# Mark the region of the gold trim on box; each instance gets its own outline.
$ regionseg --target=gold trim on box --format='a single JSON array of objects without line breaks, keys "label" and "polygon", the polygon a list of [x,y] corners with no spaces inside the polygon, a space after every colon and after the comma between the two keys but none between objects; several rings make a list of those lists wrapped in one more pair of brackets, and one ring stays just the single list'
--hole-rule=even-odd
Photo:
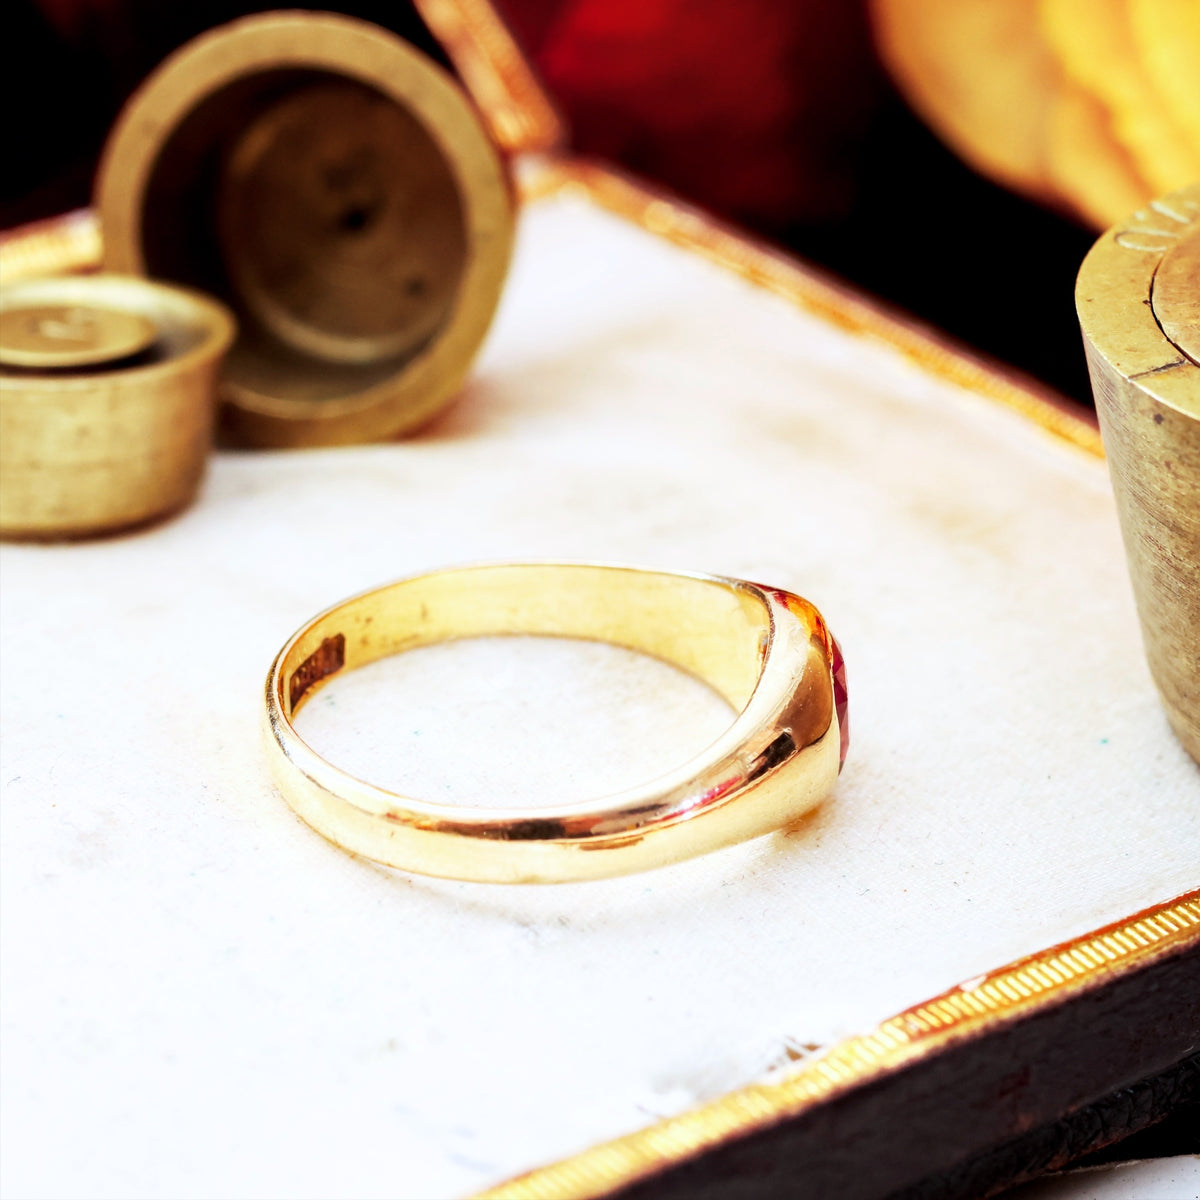
[{"label": "gold trim on box", "polygon": [[0,284],[7,285],[29,278],[99,269],[102,260],[103,248],[99,219],[92,209],[81,209],[55,217],[21,226],[0,236]]},{"label": "gold trim on box", "polygon": [[438,42],[442,45],[482,115],[496,143],[508,154],[546,150],[561,146],[566,140],[563,122],[507,26],[487,0],[414,0],[415,7]]},{"label": "gold trim on box", "polygon": [[692,250],[849,332],[873,338],[894,348],[927,372],[1014,409],[1058,437],[1100,458],[1104,451],[1094,419],[1054,391],[1013,370],[978,356],[934,329],[868,299],[824,273],[721,223],[715,218],[603,165],[565,157],[549,158],[520,180],[522,199],[527,201],[548,195],[575,192],[686,249]]},{"label": "gold trim on box", "polygon": [[1067,943],[1049,949],[972,980],[888,1020],[872,1032],[843,1041],[809,1065],[776,1082],[756,1084],[734,1091],[711,1103],[538,1169],[476,1194],[475,1200],[581,1200],[608,1195],[751,1131],[792,1119],[814,1106],[937,1051],[951,1041],[1058,1002],[1112,977],[1140,967],[1181,948],[1200,944],[1200,894],[1198,890]]}]

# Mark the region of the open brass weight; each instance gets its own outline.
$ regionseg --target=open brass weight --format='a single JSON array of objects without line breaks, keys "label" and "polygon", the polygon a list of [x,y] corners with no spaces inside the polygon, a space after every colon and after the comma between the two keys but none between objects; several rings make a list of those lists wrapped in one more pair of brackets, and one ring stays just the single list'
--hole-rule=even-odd
[{"label": "open brass weight", "polygon": [[470,101],[448,74],[401,39],[373,25],[337,15],[288,12],[252,16],[204,34],[167,59],[130,100],[105,147],[96,189],[108,269],[178,282],[217,295],[235,311],[240,329],[220,380],[225,427],[234,439],[260,447],[318,445],[385,439],[429,419],[458,389],[492,319],[506,275],[513,235],[514,203],[505,165]]}]

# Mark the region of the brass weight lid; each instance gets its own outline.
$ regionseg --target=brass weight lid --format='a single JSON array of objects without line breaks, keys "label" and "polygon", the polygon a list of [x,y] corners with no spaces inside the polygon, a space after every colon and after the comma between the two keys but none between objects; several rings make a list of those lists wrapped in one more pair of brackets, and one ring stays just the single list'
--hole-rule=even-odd
[{"label": "brass weight lid", "polygon": [[1200,762],[1200,183],[1154,201],[1100,237],[1079,271],[1076,300],[1149,665],[1170,721],[1185,748]]},{"label": "brass weight lid", "polygon": [[61,304],[32,304],[21,308],[0,309],[0,367],[50,370],[98,366],[133,357],[151,348],[158,339],[158,331],[153,321],[142,314],[88,303]]},{"label": "brass weight lid", "polygon": [[512,248],[514,206],[506,169],[470,101],[448,74],[398,37],[366,22],[328,14],[285,12],[248,17],[201,36],[167,59],[126,105],[107,143],[98,176],[96,202],[103,226],[106,268],[172,280],[211,292],[235,309],[241,333],[226,362],[221,388],[227,431],[238,440],[260,446],[310,446],[384,439],[414,427],[434,414],[457,391],[495,313]]},{"label": "brass weight lid", "polygon": [[[1189,234],[1164,253],[1155,273],[1151,302],[1155,318],[1166,337],[1193,366],[1200,366],[1200,212],[1198,212]],[[1200,406],[1200,386],[1193,382],[1191,398]]]}]

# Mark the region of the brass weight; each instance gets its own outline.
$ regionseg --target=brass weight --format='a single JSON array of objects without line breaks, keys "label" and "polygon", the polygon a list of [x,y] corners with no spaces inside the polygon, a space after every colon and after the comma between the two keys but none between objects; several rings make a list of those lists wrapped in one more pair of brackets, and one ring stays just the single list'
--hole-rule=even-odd
[{"label": "brass weight", "polygon": [[1103,235],[1086,258],[1079,275],[1076,301],[1149,664],[1172,726],[1190,755],[1200,761],[1200,187],[1200,183],[1155,201]]},{"label": "brass weight", "polygon": [[10,284],[0,293],[0,537],[37,539],[89,536],[134,526],[179,509],[193,499],[213,438],[218,367],[235,334],[230,312],[207,297],[137,278],[94,275],[53,277]]},{"label": "brass weight", "polygon": [[487,330],[503,287],[513,238],[514,204],[506,168],[470,102],[449,75],[398,37],[365,22],[330,14],[283,12],[247,17],[201,36],[167,59],[130,100],[109,137],[98,175],[96,201],[103,227],[106,267],[185,283],[220,296],[237,314],[240,333],[223,370],[224,425],[234,439],[258,446],[305,446],[379,440],[426,421],[456,393]]}]

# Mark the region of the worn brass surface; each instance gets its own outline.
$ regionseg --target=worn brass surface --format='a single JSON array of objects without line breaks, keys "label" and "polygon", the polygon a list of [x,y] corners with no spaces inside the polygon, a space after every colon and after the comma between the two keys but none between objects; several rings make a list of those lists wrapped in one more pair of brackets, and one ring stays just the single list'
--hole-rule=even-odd
[{"label": "worn brass surface", "polygon": [[1164,253],[1155,275],[1152,292],[1152,305],[1156,320],[1170,341],[1195,363],[1200,363],[1200,236],[1194,224],[1190,234]]},{"label": "worn brass surface", "polygon": [[249,17],[205,34],[169,58],[136,93],[116,123],[102,159],[95,195],[103,226],[105,263],[114,269],[178,281],[218,294],[237,312],[241,329],[222,376],[227,427],[234,439],[268,447],[345,443],[388,438],[427,419],[454,395],[485,335],[501,292],[511,249],[514,206],[505,167],[470,102],[446,73],[393,34],[365,22],[328,14],[285,12]]},{"label": "worn brass surface", "polygon": [[1200,365],[1200,188],[1198,184],[1153,202],[1098,240],[1080,270],[1076,299],[1149,664],[1172,726],[1189,753],[1200,762]]},{"label": "worn brass surface", "polygon": [[[833,680],[834,644],[816,608],[796,596],[742,581],[583,564],[531,564],[467,568],[413,578],[360,595],[318,616],[289,639],[271,668],[266,685],[266,741],[273,774],[290,804],[307,823],[344,848],[390,865],[426,874],[496,883],[543,883],[606,877],[653,868],[764,834],[789,823],[819,802],[832,787],[840,767],[840,732]],[[697,757],[639,788],[582,804],[510,810],[441,805],[404,797],[353,778],[320,756],[302,740],[291,722],[298,709],[329,677],[404,650],[455,638],[521,633],[600,640],[654,655],[697,675],[727,699],[738,714],[729,729]]]},{"label": "worn brass surface", "polygon": [[38,304],[25,307],[7,308],[0,312],[0,366],[49,370],[101,365],[137,355],[152,346],[157,337],[157,329],[152,321],[138,313],[88,305]]},{"label": "worn brass surface", "polygon": [[[217,371],[234,334],[233,318],[222,305],[190,292],[129,277],[96,275],[31,280],[6,287],[0,295],[0,323],[6,361],[0,364],[0,536],[34,538],[75,537],[111,531],[141,523],[180,508],[191,499],[200,480],[213,433]],[[81,365],[76,346],[80,339],[105,360]],[[13,352],[26,360],[14,366]],[[54,343],[64,346],[56,357]]]},{"label": "worn brass surface", "polygon": [[[465,257],[461,208],[453,177],[434,143],[410,113],[355,83],[335,81],[311,86],[278,102],[248,126],[231,151],[219,200],[219,231],[223,256],[241,301],[267,331],[299,352],[336,362],[365,363],[414,354],[445,323],[454,300]],[[341,159],[353,164],[333,188],[326,177],[327,165]],[[373,162],[371,171],[358,169],[358,162]]]}]

